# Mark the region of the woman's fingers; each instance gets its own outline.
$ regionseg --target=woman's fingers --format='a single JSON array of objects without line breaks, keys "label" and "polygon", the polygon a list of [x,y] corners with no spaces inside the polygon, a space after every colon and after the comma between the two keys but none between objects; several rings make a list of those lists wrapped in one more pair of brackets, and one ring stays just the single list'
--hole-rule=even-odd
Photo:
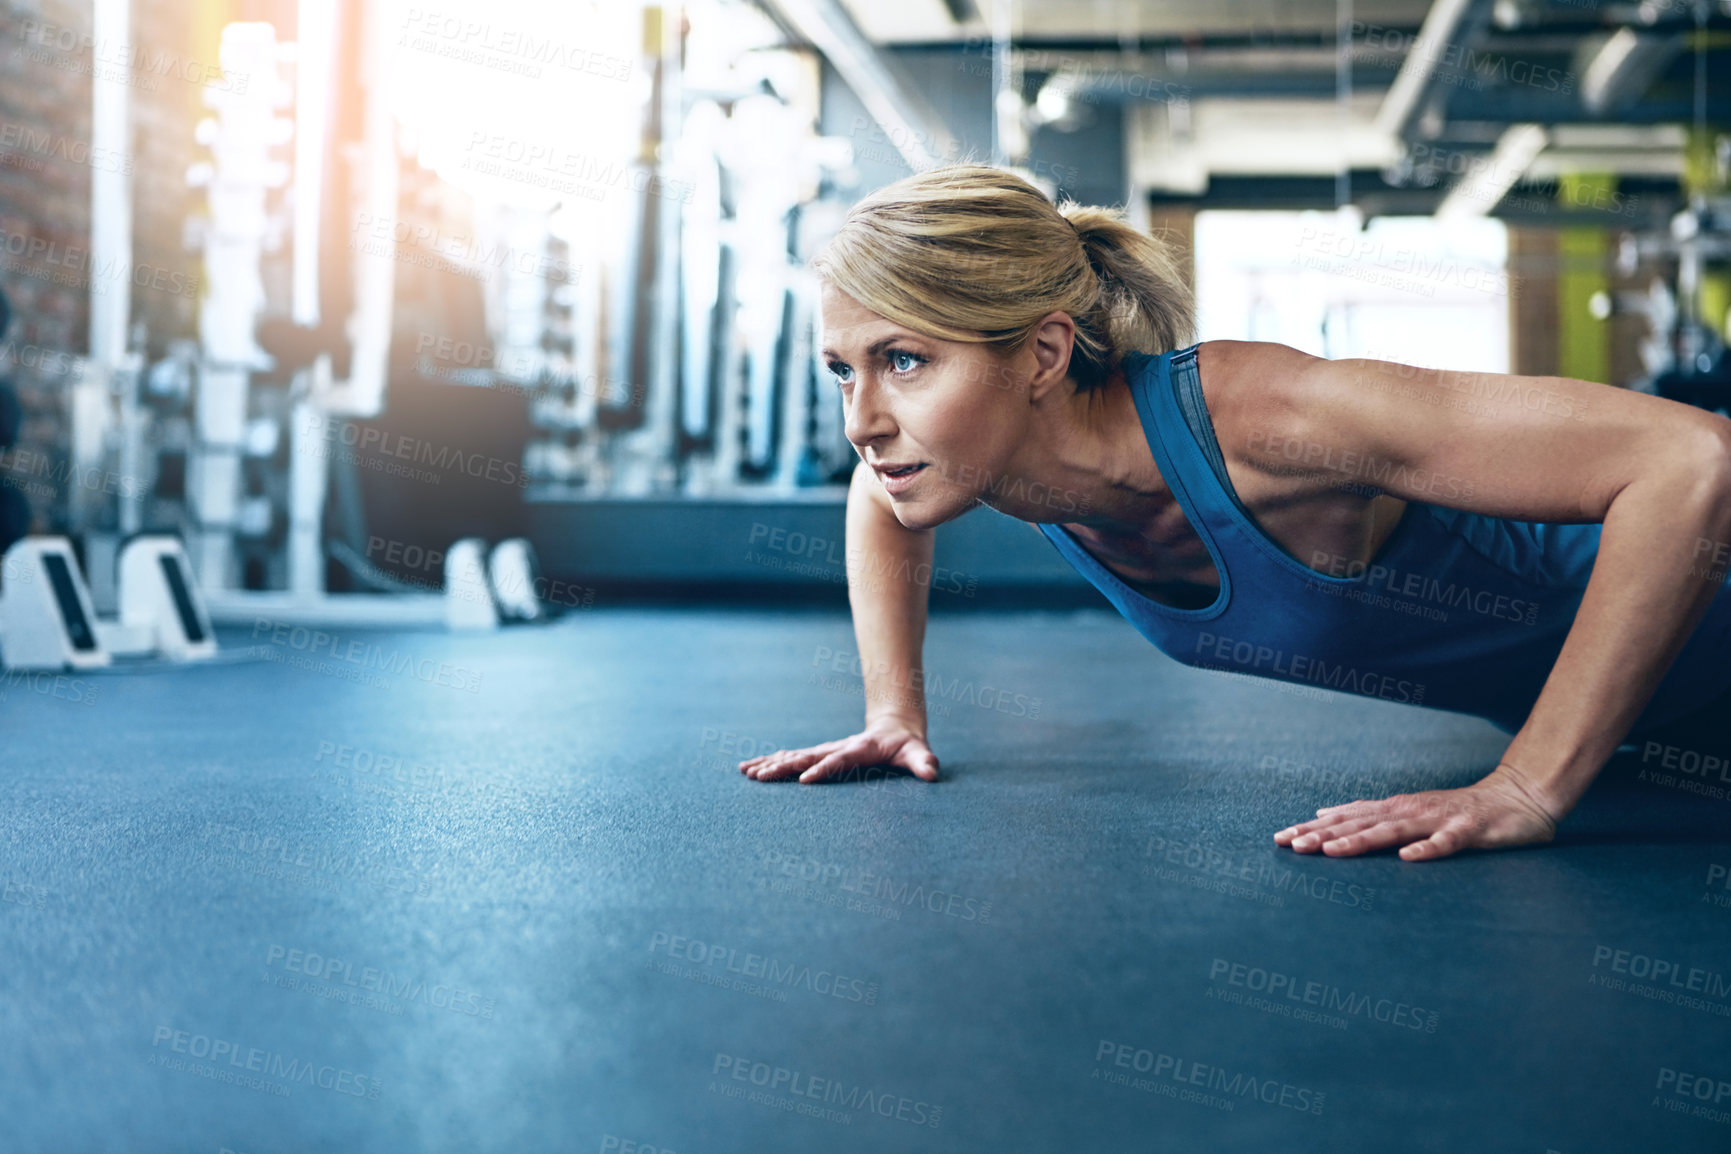
[{"label": "woman's fingers", "polygon": [[1299,852],[1310,852],[1325,846],[1330,842],[1377,824],[1384,819],[1374,816],[1355,818],[1333,818],[1307,824],[1308,829],[1301,827],[1297,835],[1289,839],[1291,848]]},{"label": "woman's fingers", "polygon": [[749,772],[748,776],[761,781],[769,781],[782,780],[795,775],[827,754],[816,750],[790,751],[780,757],[771,760]]},{"label": "woman's fingers", "polygon": [[[1382,801],[1377,801],[1360,799],[1350,802],[1328,807],[1321,808],[1315,811],[1318,818],[1357,811],[1365,807],[1380,805]],[[1391,798],[1383,800],[1394,800]]]},{"label": "woman's fingers", "polygon": [[844,743],[838,740],[822,743],[816,746],[798,750],[780,750],[748,759],[738,763],[740,771],[749,776],[753,776],[752,771],[756,769],[788,758],[810,753],[827,753]]},{"label": "woman's fingers", "polygon": [[1430,832],[1431,827],[1418,821],[1391,819],[1371,822],[1364,829],[1345,832],[1321,843],[1322,852],[1328,856],[1350,856],[1380,850],[1407,843]]},{"label": "woman's fingers", "polygon": [[813,763],[799,774],[799,780],[803,785],[821,781],[828,777],[863,764],[873,764],[872,758],[860,756],[857,750],[844,749],[829,753]]},{"label": "woman's fingers", "polygon": [[923,742],[917,747],[910,752],[905,750],[899,755],[895,763],[907,769],[922,780],[934,783],[938,777],[938,761],[935,755]]},{"label": "woman's fingers", "polygon": [[1275,841],[1303,853],[1320,851],[1329,856],[1348,856],[1399,846],[1403,861],[1426,861],[1446,857],[1466,849],[1493,849],[1553,840],[1556,820],[1532,797],[1530,789],[1498,772],[1469,787],[1393,796],[1382,801],[1360,802],[1318,810],[1319,817],[1277,832]]},{"label": "woman's fingers", "polygon": [[937,781],[939,766],[937,758],[925,740],[904,731],[869,730],[864,733],[798,750],[783,750],[740,761],[738,767],[741,773],[755,780],[778,781],[796,777],[803,783],[821,782],[850,770],[876,766],[897,766],[928,782]]},{"label": "woman's fingers", "polygon": [[740,772],[757,781],[779,781],[797,777],[803,783],[821,782],[850,770],[872,766],[895,765],[928,782],[937,781],[939,765],[936,757],[925,743],[912,739],[893,748],[885,741],[863,735],[798,750],[784,750],[739,762]]},{"label": "woman's fingers", "polygon": [[1356,810],[1348,811],[1346,807],[1334,807],[1334,812],[1300,823],[1277,832],[1274,836],[1277,844],[1288,845],[1310,834],[1326,831],[1341,822],[1368,815]]},{"label": "woman's fingers", "polygon": [[1460,830],[1451,825],[1438,830],[1426,838],[1411,843],[1401,848],[1399,856],[1408,861],[1429,860],[1449,856],[1464,846],[1465,840]]}]

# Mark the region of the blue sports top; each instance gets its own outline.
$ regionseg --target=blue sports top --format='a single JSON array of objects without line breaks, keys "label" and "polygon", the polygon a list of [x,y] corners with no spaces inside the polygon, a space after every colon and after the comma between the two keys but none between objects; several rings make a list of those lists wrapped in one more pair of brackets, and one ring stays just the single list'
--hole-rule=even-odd
[{"label": "blue sports top", "polygon": [[[1062,555],[1161,651],[1184,664],[1264,677],[1481,716],[1512,734],[1524,724],[1573,622],[1595,560],[1601,525],[1521,522],[1411,500],[1372,564],[1338,577],[1302,565],[1262,531],[1234,493],[1205,406],[1193,347],[1157,356],[1127,354],[1123,366],[1156,465],[1214,562],[1221,588],[1208,608],[1180,609],[1161,604],[1132,589],[1059,524],[1036,524]],[[1636,733],[1676,719],[1731,688],[1731,587],[1726,583],[1630,732]]]}]

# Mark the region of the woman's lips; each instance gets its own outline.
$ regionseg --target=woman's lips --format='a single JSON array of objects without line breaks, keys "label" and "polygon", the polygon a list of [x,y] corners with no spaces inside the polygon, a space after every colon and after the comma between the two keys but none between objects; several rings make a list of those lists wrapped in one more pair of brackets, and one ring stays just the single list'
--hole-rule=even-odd
[{"label": "woman's lips", "polygon": [[898,469],[879,467],[878,472],[886,491],[893,495],[901,492],[911,485],[926,467],[925,463],[903,466]]}]

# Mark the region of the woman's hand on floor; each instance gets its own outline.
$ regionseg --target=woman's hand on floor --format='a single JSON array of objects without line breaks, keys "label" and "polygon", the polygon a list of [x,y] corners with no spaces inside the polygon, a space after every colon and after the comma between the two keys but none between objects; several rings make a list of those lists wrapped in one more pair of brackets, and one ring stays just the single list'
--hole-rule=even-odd
[{"label": "woman's hand on floor", "polygon": [[928,782],[937,781],[938,761],[922,733],[901,719],[887,718],[870,723],[862,732],[849,737],[798,750],[783,750],[739,762],[740,772],[759,781],[780,781],[796,776],[801,783],[817,782],[853,769],[875,766],[897,766]]},{"label": "woman's hand on floor", "polygon": [[1320,850],[1328,856],[1350,856],[1400,845],[1400,858],[1410,861],[1436,860],[1464,849],[1494,849],[1553,840],[1556,818],[1537,800],[1537,790],[1517,770],[1502,764],[1483,780],[1465,788],[1395,795],[1380,801],[1358,801],[1317,810],[1317,818],[1275,833],[1274,841],[1304,854]]}]

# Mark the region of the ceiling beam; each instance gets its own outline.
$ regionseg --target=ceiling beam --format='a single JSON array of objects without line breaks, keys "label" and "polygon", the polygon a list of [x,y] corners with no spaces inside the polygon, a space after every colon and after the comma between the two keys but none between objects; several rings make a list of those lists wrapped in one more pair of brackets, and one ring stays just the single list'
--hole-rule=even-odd
[{"label": "ceiling beam", "polygon": [[1376,125],[1379,130],[1397,139],[1409,139],[1415,124],[1433,103],[1446,103],[1446,74],[1438,65],[1457,54],[1464,53],[1488,24],[1494,7],[1494,0],[1435,0],[1394,81],[1390,86],[1377,115]]},{"label": "ceiling beam", "polygon": [[919,173],[958,156],[958,143],[942,118],[887,54],[871,43],[838,0],[760,0],[769,11],[822,54],[860,100],[913,170]]}]

